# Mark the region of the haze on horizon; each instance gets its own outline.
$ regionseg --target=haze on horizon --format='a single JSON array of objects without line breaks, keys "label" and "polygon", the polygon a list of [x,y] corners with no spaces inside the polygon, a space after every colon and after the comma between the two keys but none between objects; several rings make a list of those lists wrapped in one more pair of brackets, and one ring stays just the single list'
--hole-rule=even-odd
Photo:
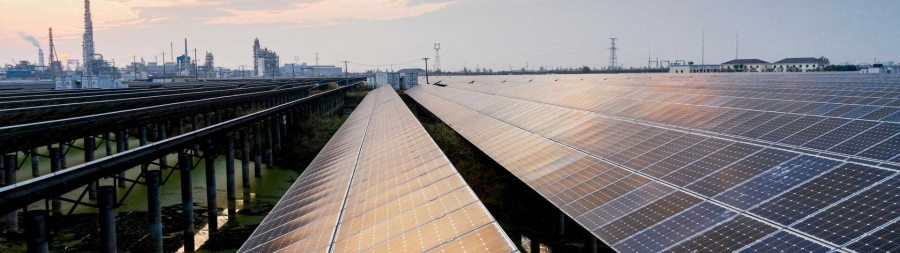
[{"label": "haze on horizon", "polygon": [[[151,62],[165,52],[168,61],[171,42],[176,55],[184,53],[183,39],[188,38],[190,50],[213,51],[217,66],[236,68],[240,65],[252,65],[252,40],[258,37],[262,45],[280,53],[283,63],[301,62],[314,63],[315,52],[320,54],[320,63],[341,65],[344,60],[351,61],[350,71],[379,68],[424,67],[419,58],[434,56],[433,43],[442,43],[441,59],[444,70],[479,67],[500,70],[528,66],[606,67],[608,60],[609,37],[618,37],[619,61],[625,66],[646,67],[648,55],[661,60],[681,60],[701,62],[701,33],[705,32],[705,63],[721,63],[735,57],[735,36],[739,33],[739,57],[776,61],[786,57],[828,57],[832,63],[886,61],[900,61],[899,1],[811,1],[704,1],[482,0],[92,0],[96,51],[121,66],[131,61],[133,55]],[[53,27],[56,50],[72,59],[81,59],[81,36],[84,28],[82,0],[0,0],[0,59],[0,64],[12,63],[11,59],[37,61],[37,49],[19,34],[34,35],[48,55],[47,28]]]}]

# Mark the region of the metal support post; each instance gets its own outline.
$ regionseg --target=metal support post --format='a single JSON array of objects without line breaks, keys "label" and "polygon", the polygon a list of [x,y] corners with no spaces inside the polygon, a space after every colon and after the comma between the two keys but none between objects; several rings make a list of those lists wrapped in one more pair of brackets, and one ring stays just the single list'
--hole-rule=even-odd
[{"label": "metal support post", "polygon": [[565,215],[562,211],[557,209],[557,210],[552,211],[554,212],[553,223],[554,227],[553,228],[555,234],[558,235],[563,235],[565,230]]},{"label": "metal support post", "polygon": [[598,239],[593,235],[588,232],[585,237],[584,248],[584,252],[587,253],[597,253],[599,250],[598,243]]},{"label": "metal support post", "polygon": [[[60,162],[61,148],[50,148],[51,166],[51,173],[54,173],[60,171]],[[62,205],[61,201],[57,198],[53,198],[51,201],[51,209],[54,216],[58,217],[62,215]]]},{"label": "metal support post", "polygon": [[193,208],[192,186],[191,175],[191,171],[193,159],[189,154],[183,153],[179,153],[179,163],[181,179],[182,212],[183,234],[183,243],[186,252],[193,252],[195,248],[194,243],[194,231]]},{"label": "metal support post", "polygon": [[117,252],[115,215],[116,195],[115,188],[111,186],[103,186],[99,188],[100,195],[98,199],[100,232],[101,248],[101,252]]},{"label": "metal support post", "polygon": [[[116,152],[119,153],[124,152],[126,143],[125,137],[125,131],[123,130],[116,133]],[[126,188],[126,183],[125,179],[126,175],[125,171],[121,171],[123,172],[118,173],[116,185],[121,188]],[[146,127],[142,127],[141,136],[142,146],[146,144]]]},{"label": "metal support post", "polygon": [[[161,141],[167,139],[166,127],[166,123],[157,124],[159,125],[159,137],[158,141]],[[166,154],[159,158],[159,162],[160,166],[159,169],[162,170],[168,167],[168,154]]]},{"label": "metal support post", "polygon": [[261,168],[262,168],[261,155],[262,151],[261,136],[260,137],[261,132],[261,128],[259,124],[255,124],[254,127],[254,142],[255,147],[254,158],[254,171],[256,177],[261,177],[262,173]]},{"label": "metal support post", "polygon": [[152,135],[154,140],[158,140],[158,125],[159,124],[155,123],[153,125]]},{"label": "metal support post", "polygon": [[217,124],[223,122],[223,112],[225,111],[216,111],[215,114],[216,112]]},{"label": "metal support post", "polygon": [[105,141],[105,146],[106,156],[108,156],[112,155],[112,143],[109,141],[111,140],[110,133],[108,132],[104,132],[102,137]]},{"label": "metal support post", "polygon": [[32,170],[32,176],[34,177],[38,177],[40,176],[39,169],[39,162],[38,149],[33,147],[30,151],[31,164]]},{"label": "metal support post", "polygon": [[[5,166],[4,168],[6,173],[5,176],[5,186],[15,185],[16,180],[17,155],[14,153],[5,155]],[[6,215],[7,226],[6,230],[7,234],[12,234],[17,232],[18,228],[18,211],[14,210]]]},{"label": "metal support post", "polygon": [[229,137],[227,145],[226,158],[226,170],[227,192],[227,198],[230,200],[236,200],[235,187],[235,171],[234,164],[235,160],[234,153],[234,143],[233,139]]},{"label": "metal support post", "polygon": [[49,252],[48,241],[47,237],[48,233],[47,223],[46,221],[48,214],[46,210],[33,210],[26,212],[26,234],[28,239],[27,247],[27,251],[31,253],[45,253]]},{"label": "metal support post", "polygon": [[162,233],[161,208],[160,199],[160,183],[161,171],[157,170],[149,170],[146,175],[147,184],[148,206],[149,239],[150,245],[148,252],[163,252]]},{"label": "metal support post", "polygon": [[179,118],[178,121],[178,133],[179,135],[183,135],[184,133],[184,120],[183,118]]},{"label": "metal support post", "polygon": [[[195,131],[199,129],[199,116],[195,114],[192,119],[192,131]],[[199,153],[199,144],[195,144],[194,147],[194,149],[195,153]]]},{"label": "metal support post", "polygon": [[[85,163],[89,162],[94,160],[94,154],[95,140],[93,136],[89,136],[84,138],[84,159]],[[98,183],[96,180],[90,184],[89,189],[89,199],[97,199],[97,189]]]},{"label": "metal support post", "polygon": [[248,130],[245,128],[240,130],[240,140],[242,144],[242,158],[241,156],[242,162],[242,184],[245,188],[250,186],[250,174],[249,170],[250,146],[248,135]]},{"label": "metal support post", "polygon": [[204,153],[205,160],[206,174],[207,201],[208,211],[208,216],[209,232],[217,232],[217,212],[215,174],[215,157],[213,144],[207,144],[207,149]]},{"label": "metal support post", "polygon": [[205,115],[205,127],[208,127],[212,125],[211,122],[212,122],[211,117],[211,113],[207,112]]},{"label": "metal support post", "polygon": [[142,126],[139,128],[140,140],[139,145],[142,146],[148,145],[147,144],[147,130],[146,126]]},{"label": "metal support post", "polygon": [[267,139],[266,158],[266,164],[267,168],[271,168],[274,167],[273,148],[273,121],[274,120],[270,119],[265,120],[265,121],[267,125],[266,128],[267,132],[266,135]]},{"label": "metal support post", "polygon": [[275,151],[280,153],[282,151],[281,138],[281,128],[283,120],[283,118],[279,113],[274,119],[274,124],[272,125],[275,129]]},{"label": "metal support post", "polygon": [[61,149],[60,164],[60,168],[62,169],[66,169],[67,167],[67,151],[66,144],[61,142],[60,144],[59,142],[59,146]]}]

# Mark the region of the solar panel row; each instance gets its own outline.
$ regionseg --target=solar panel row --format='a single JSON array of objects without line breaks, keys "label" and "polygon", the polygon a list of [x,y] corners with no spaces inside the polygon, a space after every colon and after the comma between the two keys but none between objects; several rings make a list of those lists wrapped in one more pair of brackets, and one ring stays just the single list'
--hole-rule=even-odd
[{"label": "solar panel row", "polygon": [[[889,85],[874,84],[863,88],[837,84],[793,83],[795,77],[761,76],[763,84],[735,75],[715,76],[668,86],[663,80],[652,84],[623,81],[642,76],[620,76],[616,82],[608,80],[583,81],[608,75],[554,77],[453,77],[440,80],[447,87],[425,86],[413,88],[408,94],[614,249],[627,252],[649,252],[694,250],[714,252],[789,249],[872,251],[900,251],[899,233],[888,228],[900,218],[896,199],[900,193],[894,162],[886,160],[838,152],[825,152],[846,143],[866,144],[869,151],[882,140],[900,133],[890,121],[831,117],[821,120],[836,122],[816,130],[784,124],[764,124],[781,117],[794,117],[795,121],[809,116],[782,112],[749,110],[727,107],[672,103],[650,106],[646,100],[627,101],[626,96],[656,97],[674,101],[690,101],[700,96],[711,96],[707,101],[733,100],[736,95],[785,96],[776,92],[764,92],[769,88],[797,93],[812,91],[831,96],[879,94],[888,97],[900,94]],[[807,132],[808,148],[746,138],[731,133],[774,131],[787,127],[781,134],[789,137]],[[897,148],[882,148],[882,157],[900,155]],[[805,78],[841,79],[846,77],[829,75],[809,75]],[[864,137],[877,129],[881,137]],[[846,125],[855,126],[841,131],[831,130]],[[653,75],[654,79],[664,80],[665,76]],[[756,130],[764,126],[775,130]]]},{"label": "solar panel row", "polygon": [[391,88],[381,88],[369,93],[307,169],[282,198],[239,251],[248,252],[438,252],[444,251],[501,252],[516,252],[515,247],[396,93]]}]

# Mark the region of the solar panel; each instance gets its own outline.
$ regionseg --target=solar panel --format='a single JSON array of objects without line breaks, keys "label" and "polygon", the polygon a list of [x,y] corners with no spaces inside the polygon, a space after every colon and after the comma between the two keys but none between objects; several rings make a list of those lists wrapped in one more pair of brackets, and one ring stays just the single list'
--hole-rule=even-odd
[{"label": "solar panel", "polygon": [[900,180],[895,179],[900,163],[900,127],[894,122],[900,119],[900,77],[884,78],[853,74],[817,74],[799,75],[765,74],[757,75],[609,75],[436,77],[447,86],[417,86],[406,93],[604,242],[619,252],[705,251],[711,252],[830,251],[897,251],[900,215]]},{"label": "solar panel", "polygon": [[518,251],[496,222],[396,93],[391,88],[381,88],[370,92],[241,248],[239,252],[361,252],[365,251],[386,252],[425,252],[432,251],[510,252]]}]

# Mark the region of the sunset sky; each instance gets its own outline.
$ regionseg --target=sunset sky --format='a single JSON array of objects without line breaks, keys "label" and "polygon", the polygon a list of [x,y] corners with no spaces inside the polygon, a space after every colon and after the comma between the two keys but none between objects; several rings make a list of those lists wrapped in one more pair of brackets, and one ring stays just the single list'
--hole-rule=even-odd
[{"label": "sunset sky", "polygon": [[[433,43],[442,43],[442,65],[446,69],[485,67],[497,70],[530,66],[578,66],[605,67],[608,61],[609,37],[619,37],[620,61],[626,66],[645,66],[648,55],[663,60],[701,61],[701,32],[706,34],[705,63],[718,63],[735,58],[735,35],[740,34],[739,57],[776,61],[786,57],[826,56],[834,63],[847,62],[856,63],[887,60],[900,61],[900,1],[691,1],[503,0],[92,0],[96,51],[121,65],[131,61],[133,55],[151,62],[164,51],[169,59],[169,43],[174,42],[176,55],[183,54],[183,39],[188,38],[190,50],[213,51],[217,65],[235,68],[241,65],[252,65],[252,42],[258,36],[262,45],[278,52],[284,62],[314,62],[315,53],[319,53],[322,64],[337,64],[345,60],[353,62],[349,70],[358,71],[370,68],[423,67],[416,59],[434,56]],[[38,51],[19,34],[35,35],[47,54],[47,28],[52,27],[58,52],[81,60],[81,35],[83,31],[83,0],[0,0],[0,64],[11,63],[12,59],[36,61]]]}]

